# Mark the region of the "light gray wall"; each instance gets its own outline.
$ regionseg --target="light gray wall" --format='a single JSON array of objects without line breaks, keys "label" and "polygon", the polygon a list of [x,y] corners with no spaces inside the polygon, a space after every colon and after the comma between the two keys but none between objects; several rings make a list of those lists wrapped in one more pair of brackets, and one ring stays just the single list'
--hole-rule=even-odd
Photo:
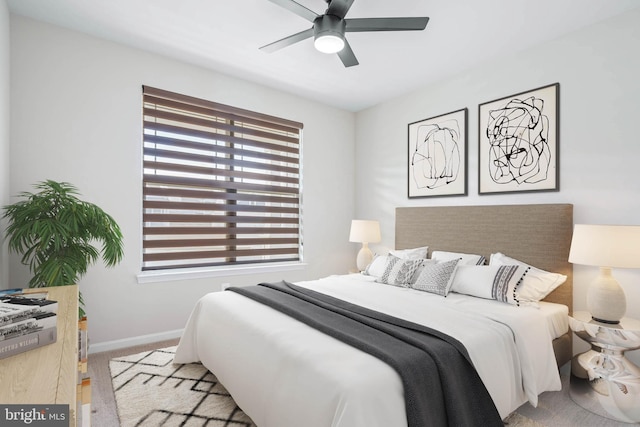
[{"label": "light gray wall", "polygon": [[[504,54],[500,59],[452,76],[445,81],[358,113],[356,119],[356,214],[380,220],[383,238],[381,246],[394,247],[394,209],[398,206],[460,205],[541,203],[574,203],[575,223],[640,224],[640,177],[638,163],[640,156],[640,134],[637,127],[640,113],[640,9],[518,54]],[[556,82],[560,82],[560,192],[478,196],[478,104]],[[407,199],[407,124],[416,121],[464,108],[469,108],[468,161],[468,197]],[[640,318],[640,270],[618,270],[613,272],[627,293],[629,316]],[[575,266],[575,281],[574,310],[586,310],[586,287],[598,271],[595,267]]]},{"label": "light gray wall", "polygon": [[[9,202],[9,187],[9,146],[10,142],[9,133],[10,109],[10,14],[5,0],[0,0],[0,206],[6,206]],[[2,237],[5,226],[4,220],[0,219],[0,289],[7,288],[9,281],[9,275],[7,247]]]},{"label": "light gray wall", "polygon": [[[103,343],[183,328],[197,299],[208,292],[220,290],[220,284],[247,285],[263,281],[284,280],[295,281],[317,278],[342,271],[346,273],[355,263],[355,246],[348,242],[349,225],[353,215],[355,115],[217,73],[17,16],[11,15],[12,118],[11,123],[11,195],[30,189],[33,183],[47,179],[71,182],[77,186],[85,199],[97,204],[113,216],[122,228],[125,239],[125,259],[117,268],[107,269],[100,264],[94,266],[79,284],[86,302],[93,348]],[[141,263],[141,88],[143,84],[191,95],[304,123],[303,140],[304,257],[308,267],[298,271],[143,284],[135,282]],[[11,284],[17,286],[25,285],[29,278],[28,272],[14,255],[11,259]]]}]

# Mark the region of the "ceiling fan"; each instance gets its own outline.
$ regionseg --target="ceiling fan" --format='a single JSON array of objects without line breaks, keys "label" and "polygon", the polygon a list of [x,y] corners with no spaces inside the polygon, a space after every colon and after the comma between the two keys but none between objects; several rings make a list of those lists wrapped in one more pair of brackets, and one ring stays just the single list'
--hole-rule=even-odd
[{"label": "ceiling fan", "polygon": [[324,14],[319,15],[293,0],[268,0],[292,12],[313,23],[313,27],[261,47],[260,49],[270,53],[311,37],[314,37],[314,45],[316,49],[324,53],[337,53],[346,68],[360,64],[345,37],[346,32],[399,31],[411,31],[424,30],[429,20],[429,17],[408,17],[364,18],[348,19],[344,18],[355,0],[326,0],[328,7]]}]

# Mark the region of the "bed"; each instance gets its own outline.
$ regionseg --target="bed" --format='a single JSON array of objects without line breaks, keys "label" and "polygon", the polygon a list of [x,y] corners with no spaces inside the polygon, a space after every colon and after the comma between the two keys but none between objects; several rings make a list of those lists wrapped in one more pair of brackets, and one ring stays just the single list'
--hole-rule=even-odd
[{"label": "bed", "polygon": [[[572,311],[572,267],[567,261],[573,225],[572,204],[544,204],[540,205],[517,205],[396,208],[396,250],[429,246],[429,253],[443,251],[479,254],[489,259],[492,253],[500,252],[541,269],[566,275],[566,281],[544,299],[538,307],[516,307],[496,301],[451,293],[445,298],[429,293],[377,283],[373,277],[359,274],[333,276],[296,285],[394,316],[442,330],[464,344],[501,417],[505,417],[527,401],[535,405],[540,392],[560,389],[558,367],[570,360],[572,352],[566,316]],[[226,387],[239,405],[259,427],[328,426],[342,427],[407,426],[407,416],[402,383],[396,371],[380,360],[269,307],[234,292],[216,292],[203,297],[195,306],[176,351],[175,363],[202,362]]]}]

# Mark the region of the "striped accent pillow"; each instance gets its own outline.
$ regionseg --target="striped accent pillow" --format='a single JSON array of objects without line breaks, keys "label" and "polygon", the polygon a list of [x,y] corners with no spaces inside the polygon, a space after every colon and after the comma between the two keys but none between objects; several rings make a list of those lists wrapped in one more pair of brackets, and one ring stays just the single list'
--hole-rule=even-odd
[{"label": "striped accent pillow", "polygon": [[392,255],[388,255],[387,264],[384,272],[377,282],[398,286],[409,287],[413,279],[416,272],[422,263],[422,259],[402,259]]},{"label": "striped accent pillow", "polygon": [[485,266],[467,265],[458,265],[455,271],[451,286],[451,292],[459,293],[487,299],[492,299],[510,304],[519,306],[528,305],[537,306],[537,302],[521,298],[519,292],[523,280],[529,271],[530,267],[518,265]]},{"label": "striped accent pillow", "polygon": [[523,280],[522,284],[519,288],[519,296],[520,300],[538,301],[542,300],[550,293],[567,280],[567,276],[561,274],[549,272],[536,268],[516,259],[507,256],[501,253],[493,253],[490,259],[490,265],[522,265],[530,268]]}]

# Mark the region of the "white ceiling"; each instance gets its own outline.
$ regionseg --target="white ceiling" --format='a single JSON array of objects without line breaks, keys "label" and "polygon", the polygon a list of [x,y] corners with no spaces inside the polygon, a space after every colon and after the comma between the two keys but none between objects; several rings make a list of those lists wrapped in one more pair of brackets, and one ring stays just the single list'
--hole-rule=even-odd
[{"label": "white ceiling", "polygon": [[[346,18],[401,16],[429,16],[430,20],[425,31],[409,32],[348,33],[347,38],[361,65],[345,69],[337,56],[316,52],[311,38],[270,54],[260,51],[259,47],[311,27],[310,22],[266,0],[7,0],[11,12],[194,64],[292,93],[350,111],[358,111],[463,71],[481,62],[493,61],[498,68],[503,57],[640,6],[637,0],[356,0]],[[297,0],[301,4],[321,15],[326,9],[325,0]]]}]

